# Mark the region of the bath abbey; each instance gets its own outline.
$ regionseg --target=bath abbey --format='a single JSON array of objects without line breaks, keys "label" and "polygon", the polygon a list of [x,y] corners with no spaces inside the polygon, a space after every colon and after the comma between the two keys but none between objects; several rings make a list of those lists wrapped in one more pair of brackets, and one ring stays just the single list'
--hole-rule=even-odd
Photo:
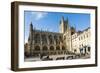
[{"label": "bath abbey", "polygon": [[75,59],[81,59],[90,58],[91,50],[91,45],[90,47],[91,40],[90,40],[91,38],[90,27],[88,27],[82,31],[76,31],[76,28],[75,27],[71,27],[69,23],[69,20],[67,19],[65,20],[63,16],[59,22],[59,32],[54,32],[39,30],[32,28],[34,27],[32,23],[30,23],[30,29],[29,33],[28,42],[24,44],[24,49],[25,49],[24,53],[25,57],[25,61],[37,61],[41,60],[39,61],[50,60],[60,60]]}]

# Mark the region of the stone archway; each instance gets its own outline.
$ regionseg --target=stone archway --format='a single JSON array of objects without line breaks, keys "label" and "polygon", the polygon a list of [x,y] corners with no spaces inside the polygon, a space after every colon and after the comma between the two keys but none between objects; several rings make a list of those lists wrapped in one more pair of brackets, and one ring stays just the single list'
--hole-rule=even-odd
[{"label": "stone archway", "polygon": [[53,51],[54,49],[54,47],[52,46],[50,46],[50,51]]},{"label": "stone archway", "polygon": [[35,46],[35,50],[34,48],[35,51],[40,51],[40,46]]},{"label": "stone archway", "polygon": [[60,46],[56,46],[56,50],[60,50]]},{"label": "stone archway", "polygon": [[62,50],[66,50],[65,46],[62,46]]},{"label": "stone archway", "polygon": [[48,47],[47,46],[43,46],[42,50],[45,51],[49,50],[48,49]]},{"label": "stone archway", "polygon": [[38,57],[40,53],[40,46],[35,46],[33,51],[33,55],[34,57]]}]

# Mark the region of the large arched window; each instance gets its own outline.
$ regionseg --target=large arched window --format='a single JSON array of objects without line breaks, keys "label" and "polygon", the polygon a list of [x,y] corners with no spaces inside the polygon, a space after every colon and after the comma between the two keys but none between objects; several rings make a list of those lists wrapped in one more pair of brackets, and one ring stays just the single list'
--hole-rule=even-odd
[{"label": "large arched window", "polygon": [[53,44],[53,40],[52,35],[50,35],[48,36],[49,40],[49,43],[52,44]]},{"label": "large arched window", "polygon": [[40,34],[35,34],[34,37],[35,43],[40,43]]},{"label": "large arched window", "polygon": [[54,49],[54,47],[52,46],[50,46],[50,51],[53,51]]},{"label": "large arched window", "polygon": [[66,50],[64,45],[63,47],[62,45],[62,50]]},{"label": "large arched window", "polygon": [[42,44],[47,44],[47,39],[45,34],[43,34],[42,37]]},{"label": "large arched window", "polygon": [[56,34],[54,37],[55,41],[57,38]]},{"label": "large arched window", "polygon": [[58,46],[57,45],[56,50],[60,50],[60,46]]},{"label": "large arched window", "polygon": [[41,50],[46,51],[48,50],[47,46],[43,46],[43,49]]},{"label": "large arched window", "polygon": [[34,48],[35,51],[40,51],[40,47],[39,46],[35,46],[35,50]]},{"label": "large arched window", "polygon": [[55,34],[54,39],[56,43],[56,44],[60,44],[60,40],[58,35],[57,37]]},{"label": "large arched window", "polygon": [[57,45],[57,36],[55,34],[54,39]]},{"label": "large arched window", "polygon": [[63,44],[63,40],[62,36],[59,36],[60,43],[61,41]]}]

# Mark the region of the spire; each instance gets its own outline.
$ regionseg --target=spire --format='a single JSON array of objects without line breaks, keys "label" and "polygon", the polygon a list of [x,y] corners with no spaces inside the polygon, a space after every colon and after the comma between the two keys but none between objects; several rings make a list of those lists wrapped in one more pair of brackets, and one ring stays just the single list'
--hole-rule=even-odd
[{"label": "spire", "polygon": [[34,27],[33,26],[31,21],[30,27]]},{"label": "spire", "polygon": [[68,26],[69,28],[69,21],[68,16],[65,22],[67,28]]},{"label": "spire", "polygon": [[29,39],[28,41],[32,41],[32,38],[33,34],[32,36],[33,32],[33,26],[31,21],[30,26],[29,36],[28,40]]},{"label": "spire", "polygon": [[30,31],[34,30],[33,29],[33,26],[31,21],[30,26]]},{"label": "spire", "polygon": [[64,16],[62,16],[60,20],[60,26],[63,22],[64,25]]},{"label": "spire", "polygon": [[65,31],[70,29],[69,21],[68,16],[65,21]]},{"label": "spire", "polygon": [[65,25],[64,16],[62,16],[60,22],[60,32],[63,33],[64,33],[65,29]]},{"label": "spire", "polygon": [[66,22],[68,25],[69,21],[68,18],[67,16]]},{"label": "spire", "polygon": [[64,21],[64,16],[62,16],[61,20]]}]

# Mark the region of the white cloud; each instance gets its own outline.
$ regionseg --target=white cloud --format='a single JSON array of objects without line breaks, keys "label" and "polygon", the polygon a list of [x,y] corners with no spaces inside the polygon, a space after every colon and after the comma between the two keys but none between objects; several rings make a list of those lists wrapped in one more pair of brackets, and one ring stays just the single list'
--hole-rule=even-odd
[{"label": "white cloud", "polygon": [[45,17],[48,13],[44,12],[32,12],[31,11],[32,17],[33,15],[35,20],[39,20]]}]

